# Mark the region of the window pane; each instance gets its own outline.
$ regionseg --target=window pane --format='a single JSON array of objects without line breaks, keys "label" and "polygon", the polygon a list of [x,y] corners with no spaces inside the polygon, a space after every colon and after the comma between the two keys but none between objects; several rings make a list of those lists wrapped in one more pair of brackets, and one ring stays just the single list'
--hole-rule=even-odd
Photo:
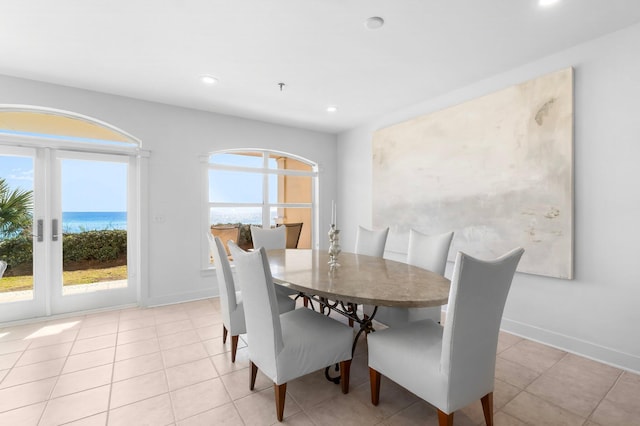
[{"label": "window pane", "polygon": [[259,168],[263,168],[263,155],[260,153],[226,153],[224,154],[214,154],[210,156],[210,163],[214,164]]},{"label": "window pane", "polygon": [[280,175],[276,180],[269,179],[269,193],[271,198],[272,194],[277,194],[277,203],[312,203],[312,178],[309,176],[292,176]]},{"label": "window pane", "polygon": [[210,225],[215,226],[213,225],[243,224],[249,224],[262,225],[262,209],[259,207],[233,207],[229,208],[225,207],[214,207],[210,209]]},{"label": "window pane", "polygon": [[262,187],[263,177],[262,173],[239,172],[219,170],[209,170],[209,202],[236,203],[263,203]]},{"label": "window pane", "polygon": [[294,170],[312,172],[313,170],[312,166],[298,160],[277,154],[270,154],[269,159],[269,169],[275,169]]}]

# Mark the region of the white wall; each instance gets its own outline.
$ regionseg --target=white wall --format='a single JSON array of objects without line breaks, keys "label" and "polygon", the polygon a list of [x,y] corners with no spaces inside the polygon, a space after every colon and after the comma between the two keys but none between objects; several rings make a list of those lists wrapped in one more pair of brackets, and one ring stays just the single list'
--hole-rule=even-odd
[{"label": "white wall", "polygon": [[[8,77],[0,76],[0,103],[34,105],[73,111],[101,120],[118,127],[141,139],[144,149],[152,151],[148,163],[148,183],[142,188],[143,200],[149,200],[143,211],[142,223],[148,227],[143,243],[149,249],[144,264],[148,266],[148,273],[142,283],[142,304],[154,305],[200,298],[219,294],[214,273],[201,271],[201,245],[206,228],[201,222],[202,203],[201,166],[199,156],[215,150],[245,147],[279,150],[297,155],[318,163],[320,167],[319,200],[327,206],[335,196],[336,180],[335,166],[336,138],[332,135],[188,109]],[[326,230],[329,226],[329,211],[321,219],[320,230]],[[159,216],[164,217],[164,222],[155,222],[150,219]],[[321,246],[326,247],[325,239],[320,238]],[[320,231],[321,237],[327,234]]]},{"label": "white wall", "polygon": [[342,246],[347,251],[354,249],[356,225],[370,226],[372,222],[371,151],[372,134],[377,129],[456,104],[570,66],[575,67],[575,142],[574,146],[575,206],[575,280],[569,281],[517,273],[504,312],[503,329],[640,373],[640,269],[638,263],[640,236],[640,191],[637,186],[640,181],[640,55],[640,24],[623,30],[433,99],[379,118],[338,136],[339,214],[342,218]]}]

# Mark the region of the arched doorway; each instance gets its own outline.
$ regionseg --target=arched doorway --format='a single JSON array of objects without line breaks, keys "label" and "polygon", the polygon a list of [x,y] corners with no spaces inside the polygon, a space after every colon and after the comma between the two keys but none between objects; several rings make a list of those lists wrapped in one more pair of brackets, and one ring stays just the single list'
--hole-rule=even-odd
[{"label": "arched doorway", "polygon": [[[7,219],[0,218],[0,259],[9,264],[0,282],[0,322],[138,303],[139,258],[138,197],[140,160],[143,153],[140,140],[116,127],[97,119],[71,112],[23,105],[0,105],[0,185],[0,209],[14,214]],[[22,205],[14,203],[21,196]]]}]

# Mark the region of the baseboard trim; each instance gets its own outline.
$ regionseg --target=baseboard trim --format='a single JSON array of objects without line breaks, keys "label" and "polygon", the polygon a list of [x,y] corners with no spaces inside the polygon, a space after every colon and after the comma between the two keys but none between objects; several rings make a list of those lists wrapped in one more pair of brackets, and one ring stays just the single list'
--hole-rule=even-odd
[{"label": "baseboard trim", "polygon": [[145,300],[142,304],[146,307],[154,307],[194,301],[210,298],[218,296],[217,292],[212,289],[196,291],[185,293],[179,293],[163,296],[155,297],[151,297]]},{"label": "baseboard trim", "polygon": [[618,368],[640,375],[640,357],[603,346],[548,330],[526,324],[505,318],[502,318],[501,330],[534,341],[571,353]]}]

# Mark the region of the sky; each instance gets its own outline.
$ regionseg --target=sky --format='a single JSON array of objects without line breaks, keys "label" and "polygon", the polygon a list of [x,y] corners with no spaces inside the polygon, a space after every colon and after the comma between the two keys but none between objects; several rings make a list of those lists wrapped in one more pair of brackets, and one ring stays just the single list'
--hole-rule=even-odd
[{"label": "sky", "polygon": [[[62,212],[113,211],[126,211],[127,165],[123,163],[63,159],[62,164]],[[27,190],[33,190],[34,163],[31,157],[0,155],[0,177],[4,178],[11,188],[21,188]]]}]

